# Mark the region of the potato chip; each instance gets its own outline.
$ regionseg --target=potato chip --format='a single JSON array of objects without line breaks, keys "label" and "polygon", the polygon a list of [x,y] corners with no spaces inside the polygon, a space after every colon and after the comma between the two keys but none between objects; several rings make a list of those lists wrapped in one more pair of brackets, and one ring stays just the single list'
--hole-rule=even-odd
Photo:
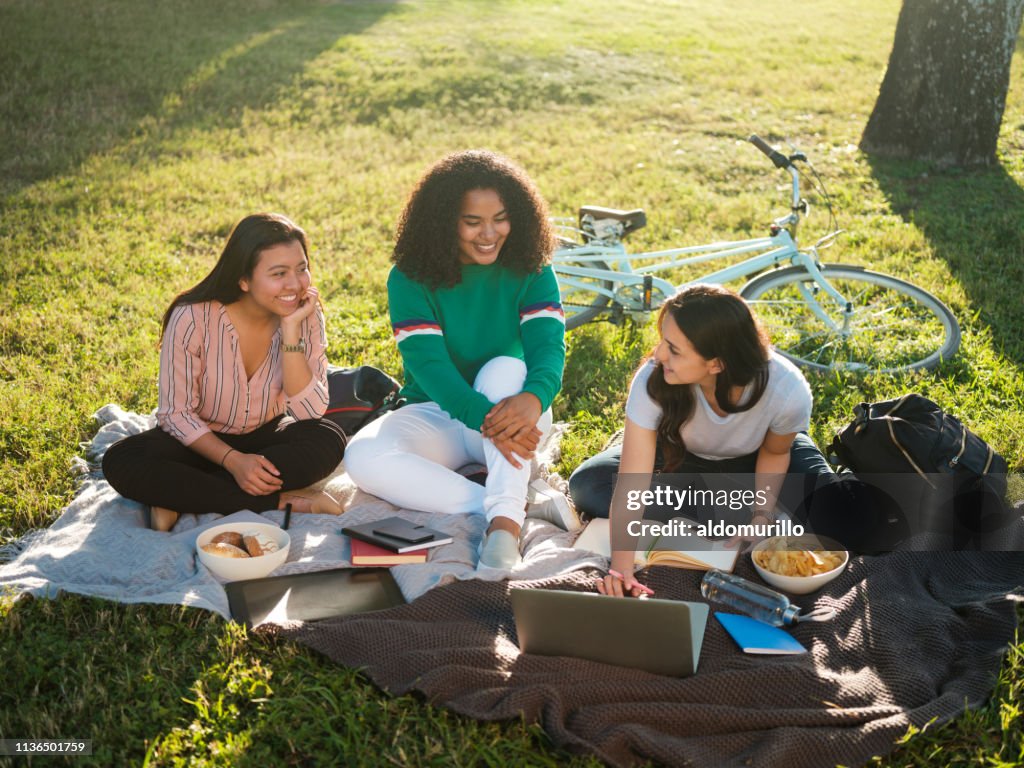
[{"label": "potato chip", "polygon": [[816,575],[830,571],[841,565],[843,561],[844,552],[827,550],[805,550],[764,549],[754,552],[753,557],[756,563],[766,570],[780,575],[805,577]]}]

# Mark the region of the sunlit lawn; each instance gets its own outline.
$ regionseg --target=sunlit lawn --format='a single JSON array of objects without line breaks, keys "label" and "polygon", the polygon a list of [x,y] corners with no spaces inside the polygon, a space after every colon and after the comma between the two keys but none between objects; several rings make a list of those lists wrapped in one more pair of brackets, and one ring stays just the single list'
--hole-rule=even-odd
[{"label": "sunlit lawn", "polygon": [[[910,163],[874,163],[855,150],[891,46],[898,2],[619,2],[260,2],[11,0],[0,4],[0,524],[6,540],[51,523],[74,492],[69,463],[96,431],[90,414],[109,401],[143,413],[155,407],[158,319],[171,296],[206,273],[231,225],[247,212],[286,211],[311,233],[315,274],[328,312],[331,361],[400,369],[387,322],[384,281],[395,220],[410,186],[427,164],[451,149],[485,146],[506,153],[530,170],[559,216],[585,203],[648,210],[649,225],[630,239],[636,248],[678,245],[759,232],[785,205],[786,183],[743,139],[752,131],[805,150],[830,188],[847,234],[828,256],[903,276],[934,292],[952,307],[964,327],[963,353],[934,372],[906,378],[837,376],[811,379],[817,401],[812,436],[824,445],[857,403],[917,389],[957,413],[1019,469],[1024,463],[1024,328],[1019,290],[1024,281],[1024,85],[1017,57],[1000,147],[1000,165],[991,171],[934,173]],[[362,678],[297,647],[244,637],[240,628],[202,612],[67,597],[0,608],[0,653],[10,661],[0,697],[0,735],[93,738],[96,765],[177,762],[267,765],[364,759],[401,764],[561,764],[568,761],[534,725],[474,723],[409,697],[388,699]],[[598,324],[571,335],[565,386],[555,414],[574,423],[560,468],[566,474],[618,428],[628,375],[653,338],[651,330]],[[987,765],[1022,761],[1021,650],[1018,644],[989,707],[910,740],[882,765]],[[805,236],[823,233],[827,217],[819,209]]]}]

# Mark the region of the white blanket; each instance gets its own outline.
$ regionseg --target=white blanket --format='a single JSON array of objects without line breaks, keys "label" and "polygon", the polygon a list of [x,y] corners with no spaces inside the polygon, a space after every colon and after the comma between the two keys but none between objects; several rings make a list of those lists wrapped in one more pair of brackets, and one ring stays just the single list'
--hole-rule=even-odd
[{"label": "white blanket", "polygon": [[[222,582],[202,565],[194,554],[197,533],[209,526],[235,520],[282,523],[284,512],[275,511],[258,514],[246,510],[228,515],[183,515],[171,533],[153,532],[146,527],[146,509],[140,504],[123,498],[110,487],[97,467],[106,449],[117,440],[153,427],[153,418],[124,411],[116,405],[106,405],[94,415],[102,426],[87,449],[88,463],[80,460],[77,469],[82,475],[80,490],[51,528],[34,532],[4,549],[8,562],[0,567],[0,591],[53,597],[63,590],[128,603],[180,604],[204,608],[231,617]],[[290,525],[291,545],[288,560],[275,575],[351,566],[349,540],[340,533],[340,527],[398,514],[454,535],[454,543],[435,549],[426,564],[396,566],[391,570],[408,602],[435,586],[466,579],[540,579],[590,566],[606,567],[606,558],[571,547],[573,536],[545,522],[528,519],[523,529],[523,563],[512,572],[477,567],[477,548],[486,524],[482,515],[450,515],[401,510],[380,499],[357,491],[341,467],[320,485],[344,502],[347,510],[343,516],[293,514]],[[540,452],[533,471],[555,487],[564,490],[564,481],[546,471],[555,458],[563,428],[556,428]]]}]

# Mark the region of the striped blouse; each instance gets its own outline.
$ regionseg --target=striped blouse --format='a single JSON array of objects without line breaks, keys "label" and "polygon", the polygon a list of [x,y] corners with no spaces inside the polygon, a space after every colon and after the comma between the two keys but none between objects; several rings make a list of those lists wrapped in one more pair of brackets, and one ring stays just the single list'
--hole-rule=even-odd
[{"label": "striped blouse", "polygon": [[269,354],[249,380],[246,375],[237,333],[223,303],[212,301],[180,305],[173,310],[164,334],[160,357],[159,396],[157,423],[186,446],[208,432],[238,434],[251,432],[286,411],[298,420],[322,417],[328,405],[325,320],[319,308],[302,323],[301,335],[305,342],[305,355],[313,375],[308,385],[296,395],[290,398],[284,393],[280,328],[272,338]]}]

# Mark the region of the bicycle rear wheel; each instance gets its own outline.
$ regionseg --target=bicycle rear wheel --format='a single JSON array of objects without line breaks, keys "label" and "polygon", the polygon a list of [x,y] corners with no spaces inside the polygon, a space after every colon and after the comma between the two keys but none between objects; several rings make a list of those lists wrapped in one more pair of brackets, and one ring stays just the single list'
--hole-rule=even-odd
[{"label": "bicycle rear wheel", "polygon": [[[827,264],[821,266],[822,275],[850,302],[852,313],[844,319],[844,308],[822,289],[802,267],[790,267],[760,275],[745,286],[740,292],[760,318],[778,351],[797,364],[816,370],[873,371],[891,373],[921,369],[930,370],[954,355],[960,344],[960,328],[952,312],[937,298],[908,282],[886,275],[847,265]],[[811,308],[815,304],[830,318],[836,328],[830,328]]]},{"label": "bicycle rear wheel", "polygon": [[605,311],[611,298],[595,289],[602,289],[609,292],[613,290],[612,281],[564,272],[563,268],[587,268],[597,270],[607,271],[611,268],[603,261],[576,262],[564,256],[567,247],[564,243],[559,250],[561,257],[552,266],[558,280],[562,307],[565,315],[566,330],[572,330],[595,319]]}]

